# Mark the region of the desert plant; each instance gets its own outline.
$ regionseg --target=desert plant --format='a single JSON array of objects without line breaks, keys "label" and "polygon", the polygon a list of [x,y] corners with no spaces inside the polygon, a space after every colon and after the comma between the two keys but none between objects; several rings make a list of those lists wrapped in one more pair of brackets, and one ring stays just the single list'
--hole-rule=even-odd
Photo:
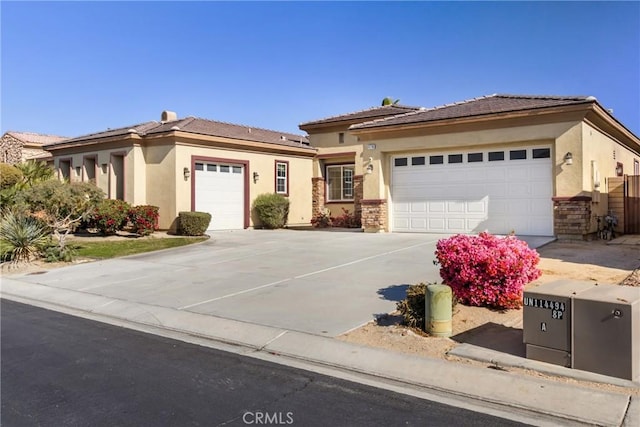
[{"label": "desert plant", "polygon": [[253,203],[253,207],[261,223],[264,228],[273,229],[281,228],[285,226],[287,222],[290,202],[289,199],[280,194],[272,193],[266,193],[257,196]]},{"label": "desert plant", "polygon": [[324,208],[310,220],[312,226],[318,228],[324,228],[332,226],[332,219],[330,209]]},{"label": "desert plant", "polygon": [[93,184],[87,183],[64,183],[57,180],[49,180],[34,184],[33,186],[17,193],[15,199],[16,208],[29,213],[45,222],[53,232],[59,247],[64,249],[67,235],[74,230],[82,220],[88,218],[95,208],[104,198],[104,192]]},{"label": "desert plant", "polygon": [[189,236],[201,236],[207,230],[211,220],[211,214],[204,212],[191,212],[185,211],[179,213],[178,230],[179,234]]},{"label": "desert plant", "polygon": [[137,234],[144,236],[151,234],[158,229],[159,209],[157,206],[145,205],[135,206],[130,209],[128,215],[128,219],[132,226],[132,231]]},{"label": "desert plant", "polygon": [[71,245],[65,245],[63,248],[56,244],[57,245],[51,245],[45,248],[43,256],[46,262],[70,262],[74,260],[78,253],[78,251]]},{"label": "desert plant", "polygon": [[92,223],[103,235],[112,235],[124,228],[127,223],[131,206],[125,201],[114,199],[106,199],[101,201],[101,203],[97,205],[91,217],[92,219]]},{"label": "desert plant", "polygon": [[454,295],[461,303],[477,306],[485,306],[502,309],[507,308],[519,308],[522,304],[523,291],[526,284],[538,278],[542,274],[536,266],[539,261],[539,255],[524,242],[513,236],[499,237],[484,232],[476,236],[458,235],[438,241],[435,254],[440,267],[440,274],[444,282],[451,287]]},{"label": "desert plant", "polygon": [[2,213],[2,218],[0,221],[0,240],[2,240],[3,252],[3,261],[8,261],[16,264],[24,262],[28,262],[37,257],[44,248],[50,241],[50,231],[48,227],[36,218],[18,213],[11,210],[7,210]]},{"label": "desert plant", "polygon": [[22,172],[21,188],[27,188],[32,186],[35,184],[49,180],[54,177],[54,169],[45,162],[32,160],[16,164],[15,167]]},{"label": "desert plant", "polygon": [[17,184],[22,180],[23,176],[22,172],[17,167],[4,163],[0,163],[0,190],[4,190],[9,188]]},{"label": "desert plant", "polygon": [[333,227],[356,228],[361,228],[361,223],[360,218],[356,217],[356,215],[348,210],[342,207],[342,213],[340,216],[331,218],[331,222]]},{"label": "desert plant", "polygon": [[425,297],[427,284],[423,283],[408,286],[407,295],[405,299],[397,303],[397,309],[401,314],[403,318],[403,324],[413,328],[425,329]]}]

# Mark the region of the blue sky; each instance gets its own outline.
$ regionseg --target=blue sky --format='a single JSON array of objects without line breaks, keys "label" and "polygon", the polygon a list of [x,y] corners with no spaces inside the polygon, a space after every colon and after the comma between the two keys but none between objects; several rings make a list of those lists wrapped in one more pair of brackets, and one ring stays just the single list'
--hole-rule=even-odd
[{"label": "blue sky", "polygon": [[299,123],[379,105],[384,96],[399,98],[402,104],[430,107],[495,93],[593,95],[636,135],[640,135],[640,2],[176,2],[1,2],[1,129],[74,136],[159,119],[162,109],[176,111],[179,117],[194,116],[297,133]]}]

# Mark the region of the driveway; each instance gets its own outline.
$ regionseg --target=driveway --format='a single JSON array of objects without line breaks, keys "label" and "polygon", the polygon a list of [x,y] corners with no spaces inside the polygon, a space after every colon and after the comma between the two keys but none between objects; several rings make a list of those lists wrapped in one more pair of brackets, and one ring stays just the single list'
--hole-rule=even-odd
[{"label": "driveway", "polygon": [[211,239],[201,244],[164,251],[55,269],[45,273],[13,278],[18,280],[142,303],[162,306],[280,328],[330,336],[335,336],[368,322],[378,314],[392,312],[409,284],[439,280],[438,269],[433,263],[436,242],[444,235],[424,234],[372,234],[349,232],[243,230],[231,232],[214,232]]}]

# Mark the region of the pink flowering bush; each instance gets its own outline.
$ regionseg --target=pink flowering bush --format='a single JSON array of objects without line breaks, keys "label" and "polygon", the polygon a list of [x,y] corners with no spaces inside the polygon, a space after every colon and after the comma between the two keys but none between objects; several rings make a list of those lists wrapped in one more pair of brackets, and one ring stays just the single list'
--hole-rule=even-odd
[{"label": "pink flowering bush", "polygon": [[536,250],[530,249],[526,243],[513,236],[499,237],[483,232],[477,236],[459,235],[438,241],[435,254],[439,265],[441,278],[452,290],[459,302],[474,306],[487,306],[495,308],[519,308],[522,304],[524,286],[539,277],[541,273],[537,267],[539,256]]}]

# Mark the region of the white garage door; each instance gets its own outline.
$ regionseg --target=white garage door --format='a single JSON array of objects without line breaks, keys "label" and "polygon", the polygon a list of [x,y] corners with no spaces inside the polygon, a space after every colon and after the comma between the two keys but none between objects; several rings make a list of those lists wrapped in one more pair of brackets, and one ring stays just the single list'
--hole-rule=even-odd
[{"label": "white garage door", "polygon": [[392,157],[392,182],[391,191],[392,231],[401,232],[469,233],[476,233],[486,230],[495,234],[506,234],[512,231],[519,235],[534,235],[549,236],[553,234],[552,175],[550,148],[546,147],[523,148],[485,151],[479,150],[436,153],[419,153]]},{"label": "white garage door", "polygon": [[209,230],[244,229],[244,177],[245,171],[242,165],[227,164],[211,162],[195,162],[195,211],[209,212],[212,216]]}]

